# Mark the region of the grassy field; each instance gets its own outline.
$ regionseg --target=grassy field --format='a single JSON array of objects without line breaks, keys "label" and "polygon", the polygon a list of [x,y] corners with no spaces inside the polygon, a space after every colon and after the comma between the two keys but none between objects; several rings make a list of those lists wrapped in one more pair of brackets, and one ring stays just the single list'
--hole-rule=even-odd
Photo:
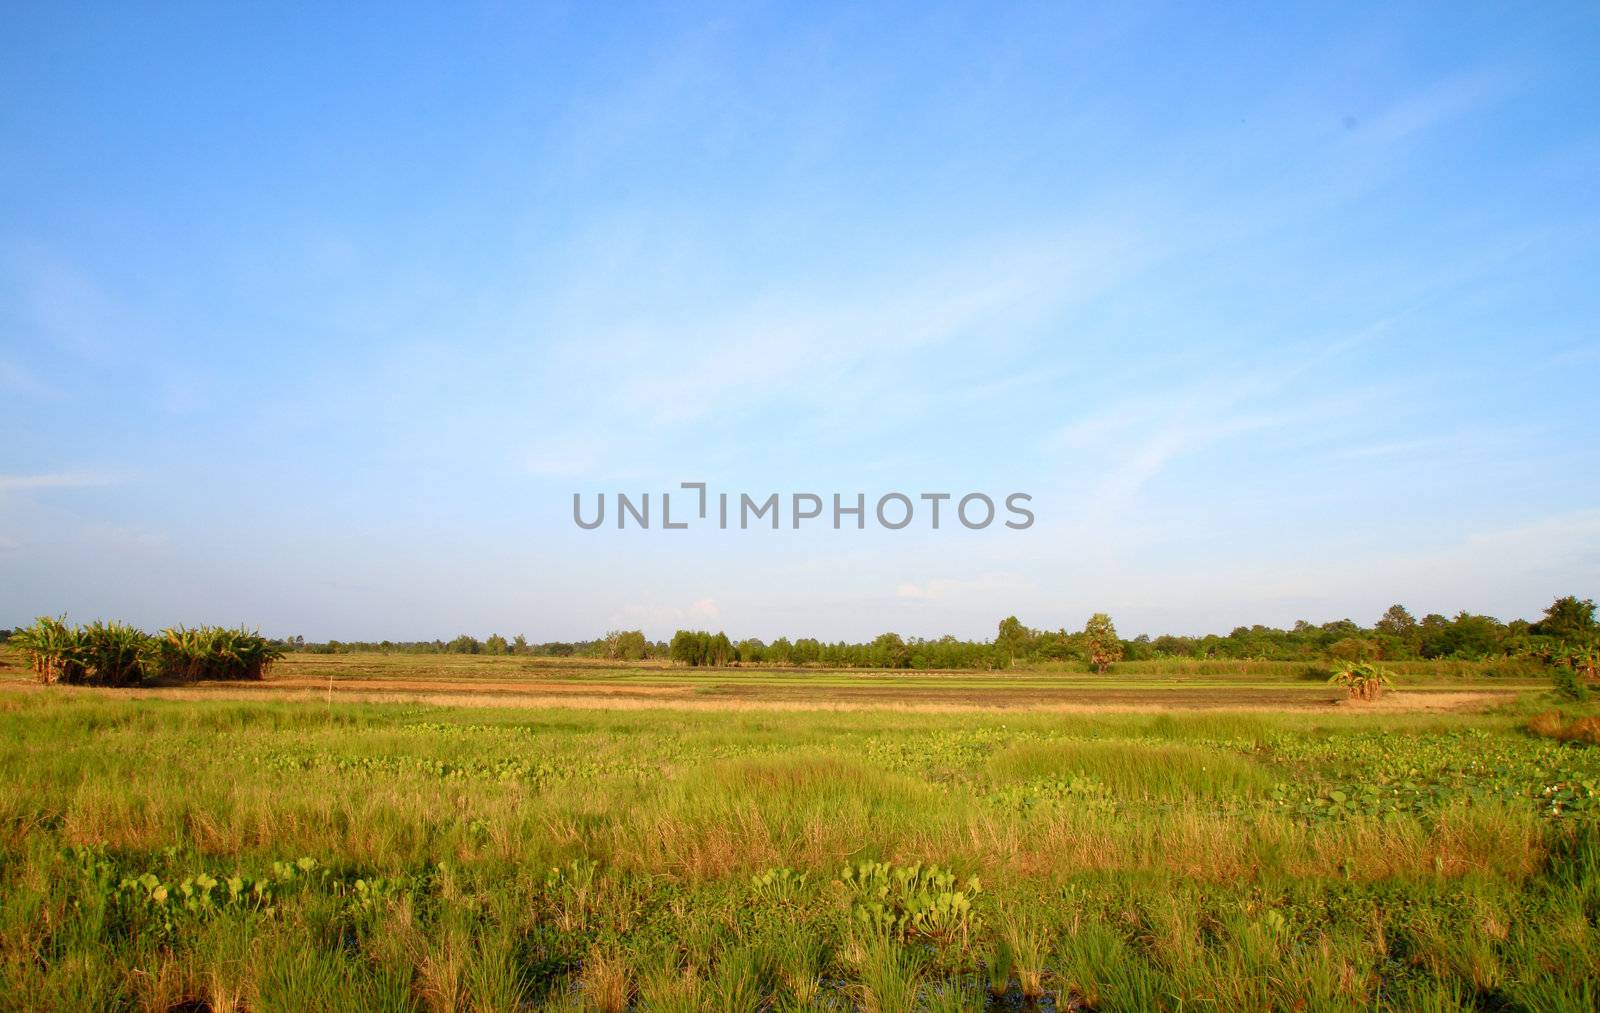
[{"label": "grassy field", "polygon": [[1542,690],[1489,683],[1415,685],[1372,707],[1339,705],[1317,680],[1259,677],[715,672],[429,657],[295,656],[263,685],[126,691],[31,688],[14,665],[0,670],[0,1007],[23,1009],[807,1010],[1150,1009],[1596,1009],[1600,993],[1600,749],[1535,737],[1522,729]]}]

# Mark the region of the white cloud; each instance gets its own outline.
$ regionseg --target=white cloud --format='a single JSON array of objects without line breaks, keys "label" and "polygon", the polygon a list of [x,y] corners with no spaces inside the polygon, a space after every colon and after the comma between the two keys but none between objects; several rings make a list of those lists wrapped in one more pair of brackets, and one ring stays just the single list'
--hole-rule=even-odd
[{"label": "white cloud", "polygon": [[902,582],[894,589],[897,598],[927,601],[987,597],[999,592],[1017,589],[1025,583],[1018,575],[1009,573],[989,573],[970,578],[932,578],[922,583]]},{"label": "white cloud", "polygon": [[708,619],[717,619],[722,611],[714,599],[704,598],[696,601],[688,608],[688,615],[693,618]]},{"label": "white cloud", "polygon": [[650,636],[664,636],[670,634],[673,629],[688,624],[709,623],[718,620],[723,612],[716,599],[705,597],[696,600],[686,606],[653,602],[630,604],[613,613],[610,618],[610,625],[615,628],[641,628]]}]

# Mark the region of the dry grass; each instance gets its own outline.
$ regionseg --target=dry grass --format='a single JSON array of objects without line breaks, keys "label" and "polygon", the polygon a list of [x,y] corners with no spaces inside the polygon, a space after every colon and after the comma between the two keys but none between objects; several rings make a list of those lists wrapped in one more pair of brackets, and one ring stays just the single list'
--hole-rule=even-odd
[{"label": "dry grass", "polygon": [[1600,745],[1600,716],[1582,716],[1567,722],[1559,711],[1551,710],[1539,713],[1529,719],[1525,727],[1533,734],[1562,741]]},{"label": "dry grass", "polygon": [[624,1013],[628,1009],[632,994],[629,970],[625,955],[615,947],[594,946],[590,949],[583,962],[581,984],[585,1007],[598,1013]]}]

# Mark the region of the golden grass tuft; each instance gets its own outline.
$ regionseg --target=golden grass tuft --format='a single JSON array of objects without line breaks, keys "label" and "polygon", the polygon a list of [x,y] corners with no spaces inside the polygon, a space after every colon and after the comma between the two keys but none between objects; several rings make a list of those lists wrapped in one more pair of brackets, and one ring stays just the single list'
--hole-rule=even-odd
[{"label": "golden grass tuft", "polygon": [[1565,722],[1561,712],[1554,710],[1549,710],[1540,713],[1529,719],[1525,726],[1528,731],[1536,735],[1566,742],[1577,742],[1600,746],[1600,716],[1586,716],[1576,718],[1570,722]]},{"label": "golden grass tuft", "polygon": [[584,959],[581,972],[581,991],[586,1009],[601,1013],[624,1013],[628,1009],[632,994],[628,964],[625,956],[619,949],[597,945],[590,948]]}]

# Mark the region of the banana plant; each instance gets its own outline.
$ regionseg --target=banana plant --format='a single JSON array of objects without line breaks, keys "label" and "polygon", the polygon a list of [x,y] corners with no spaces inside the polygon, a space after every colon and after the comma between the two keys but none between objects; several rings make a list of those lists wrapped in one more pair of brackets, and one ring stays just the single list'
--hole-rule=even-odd
[{"label": "banana plant", "polygon": [[1344,687],[1349,698],[1370,701],[1377,699],[1392,682],[1392,674],[1368,662],[1343,662],[1329,680],[1330,684]]}]

